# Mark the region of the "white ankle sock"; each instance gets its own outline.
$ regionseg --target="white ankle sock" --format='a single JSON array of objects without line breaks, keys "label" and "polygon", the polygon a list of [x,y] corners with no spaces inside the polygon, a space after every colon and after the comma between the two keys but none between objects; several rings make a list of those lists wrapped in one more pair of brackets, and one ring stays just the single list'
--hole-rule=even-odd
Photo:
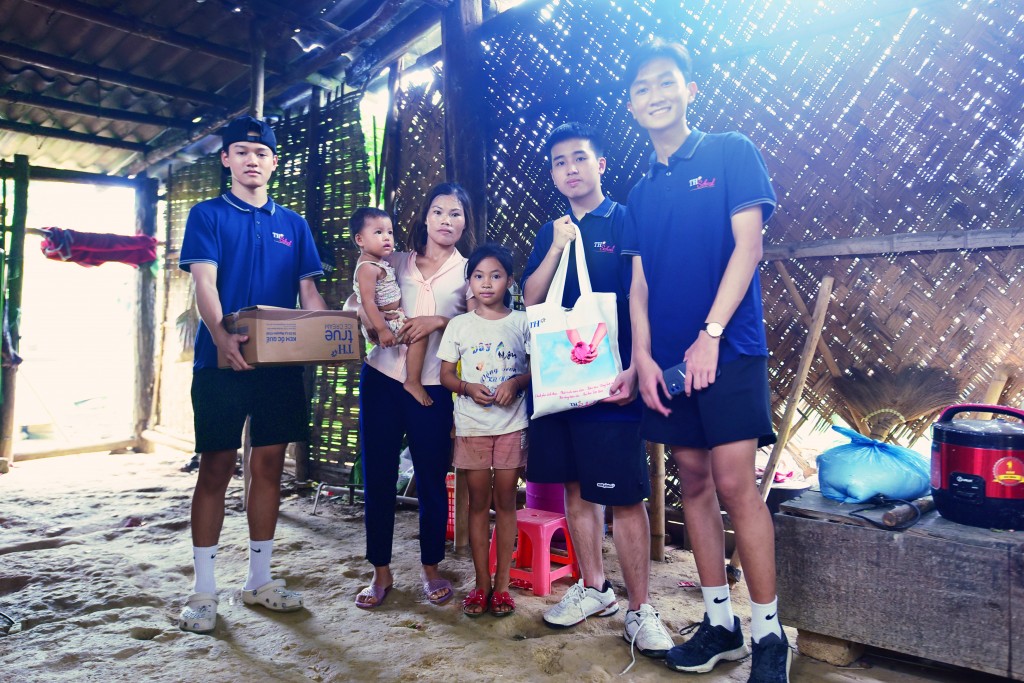
[{"label": "white ankle sock", "polygon": [[261,587],[272,580],[270,570],[273,539],[263,541],[249,541],[250,550],[249,555],[249,565],[248,576],[243,590],[251,590]]},{"label": "white ankle sock", "polygon": [[705,607],[711,626],[722,626],[732,631],[735,624],[734,614],[732,610],[729,586],[726,584],[721,586],[711,587],[701,586]]},{"label": "white ankle sock", "polygon": [[782,628],[777,616],[777,604],[778,600],[777,597],[772,602],[765,604],[761,604],[751,601],[751,636],[753,641],[757,642],[763,637],[773,633],[781,637],[782,635]]},{"label": "white ankle sock", "polygon": [[216,588],[214,567],[218,546],[214,545],[207,547],[199,547],[193,546],[193,556],[195,577],[193,593],[201,593],[216,594]]}]

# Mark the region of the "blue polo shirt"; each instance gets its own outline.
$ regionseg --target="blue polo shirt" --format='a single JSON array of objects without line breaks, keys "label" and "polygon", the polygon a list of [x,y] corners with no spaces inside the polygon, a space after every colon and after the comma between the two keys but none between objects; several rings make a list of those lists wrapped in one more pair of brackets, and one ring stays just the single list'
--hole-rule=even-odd
[{"label": "blue polo shirt", "polygon": [[[321,264],[308,223],[296,213],[269,200],[261,207],[255,207],[230,194],[198,203],[189,212],[178,266],[188,272],[194,263],[209,263],[217,267],[217,287],[224,315],[248,306],[261,305],[296,308],[300,280],[322,275]],[[195,341],[194,369],[217,367],[216,348],[211,335],[205,324],[200,324]]]},{"label": "blue polo shirt", "polygon": [[[628,299],[631,277],[631,261],[623,256],[621,248],[626,221],[626,207],[606,198],[599,206],[579,220],[570,212],[570,216],[580,232],[593,292],[615,292],[618,312],[618,344],[623,367],[629,368],[632,344]],[[560,414],[569,419],[587,421],[638,421],[642,412],[642,403],[638,399],[627,406],[598,403],[586,408],[569,411]],[[553,239],[553,221],[543,225],[538,232],[522,278],[523,289],[528,279],[540,265],[551,246]],[[580,294],[575,256],[571,250],[567,278],[562,301],[563,307],[573,307]],[[575,249],[578,239],[569,243],[570,250]],[[529,409],[532,414],[532,399]]]},{"label": "blue polo shirt", "polygon": [[[648,310],[653,358],[663,369],[681,362],[687,348],[691,346],[705,323],[735,245],[731,223],[733,213],[760,204],[764,221],[769,220],[777,202],[762,155],[750,140],[740,133],[707,134],[694,128],[678,150],[662,165],[652,153],[650,171],[632,188],[627,203],[629,214],[622,252],[627,255],[641,255],[649,293]],[[719,352],[719,363],[726,363],[742,355],[768,356],[759,278],[756,270],[751,284],[725,329]]]}]

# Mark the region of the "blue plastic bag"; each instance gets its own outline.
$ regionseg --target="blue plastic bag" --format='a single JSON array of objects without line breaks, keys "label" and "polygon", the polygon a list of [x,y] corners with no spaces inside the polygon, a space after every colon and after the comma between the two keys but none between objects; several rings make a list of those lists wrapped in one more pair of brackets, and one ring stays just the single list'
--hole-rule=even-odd
[{"label": "blue plastic bag", "polygon": [[914,500],[930,492],[930,467],[926,459],[914,451],[897,445],[880,442],[843,427],[833,426],[834,430],[850,438],[851,443],[831,448],[817,457],[818,475],[821,492],[825,497],[844,503],[863,503],[879,494],[891,499]]}]

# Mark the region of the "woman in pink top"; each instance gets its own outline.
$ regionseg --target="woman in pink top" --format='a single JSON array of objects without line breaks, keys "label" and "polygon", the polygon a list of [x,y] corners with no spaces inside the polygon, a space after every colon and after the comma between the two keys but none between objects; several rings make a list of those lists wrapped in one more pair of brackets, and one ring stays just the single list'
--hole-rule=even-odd
[{"label": "woman in pink top", "polygon": [[[445,478],[450,462],[453,405],[451,392],[440,385],[440,361],[436,355],[447,320],[467,311],[468,288],[465,277],[465,256],[475,245],[469,197],[461,185],[445,183],[434,187],[428,195],[407,241],[408,252],[394,253],[389,260],[394,268],[408,320],[400,331],[401,345],[385,348],[376,345],[367,356],[360,375],[360,428],[365,496],[364,513],[367,538],[367,559],[374,567],[373,582],[356,596],[356,605],[367,610],[382,605],[394,581],[390,570],[400,449],[403,436],[407,436],[414,467],[420,515],[421,586],[426,599],[435,604],[445,604],[454,594],[450,582],[439,575],[438,564],[444,557],[448,507]],[[427,349],[421,381],[434,403],[425,407],[403,388],[406,372],[406,346],[427,337]]]}]

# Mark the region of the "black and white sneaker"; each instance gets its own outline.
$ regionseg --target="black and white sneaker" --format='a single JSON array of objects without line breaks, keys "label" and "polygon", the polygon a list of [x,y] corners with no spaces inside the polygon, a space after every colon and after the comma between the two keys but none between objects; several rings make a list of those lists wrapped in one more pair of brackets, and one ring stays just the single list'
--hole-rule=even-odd
[{"label": "black and white sneaker", "polygon": [[774,633],[764,637],[760,641],[752,642],[753,655],[750,675],[747,683],[789,683],[789,674],[792,658],[792,652],[784,631],[781,638]]},{"label": "black and white sneaker", "polygon": [[722,626],[712,626],[706,613],[694,634],[687,642],[670,649],[666,656],[666,665],[676,671],[692,673],[707,673],[721,660],[733,661],[741,660],[750,654],[743,637],[738,617],[734,617],[734,629],[731,631]]}]

